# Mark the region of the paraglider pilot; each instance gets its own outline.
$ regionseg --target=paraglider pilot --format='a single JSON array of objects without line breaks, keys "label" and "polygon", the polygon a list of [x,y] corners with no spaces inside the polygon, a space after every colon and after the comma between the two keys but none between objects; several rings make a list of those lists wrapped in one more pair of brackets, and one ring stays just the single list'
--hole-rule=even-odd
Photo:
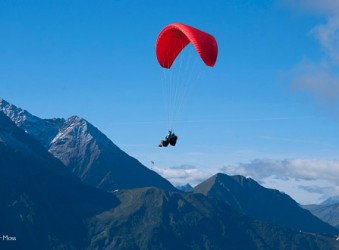
[{"label": "paraglider pilot", "polygon": [[174,133],[174,132],[171,131],[173,130],[169,130],[169,132],[167,136],[166,135],[165,140],[161,140],[159,146],[160,147],[166,147],[170,144],[171,146],[175,146],[178,138]]}]

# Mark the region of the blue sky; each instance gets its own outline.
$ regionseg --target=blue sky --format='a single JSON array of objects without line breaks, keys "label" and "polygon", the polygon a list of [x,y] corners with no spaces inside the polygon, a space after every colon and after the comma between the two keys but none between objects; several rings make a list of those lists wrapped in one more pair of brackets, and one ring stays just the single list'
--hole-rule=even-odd
[{"label": "blue sky", "polygon": [[[200,1],[190,0],[158,1],[114,0],[92,1],[12,1],[0,1],[0,97],[43,118],[81,116],[96,126],[122,149],[176,184],[196,184],[217,172],[250,176],[265,186],[280,189],[302,203],[320,202],[330,196],[339,194],[339,51],[339,4],[334,0],[288,0]],[[163,27],[174,22],[180,22],[196,27],[213,35],[218,42],[219,54],[215,67],[207,70],[199,64],[198,69],[204,71],[201,77],[193,79],[173,129],[179,136],[178,145],[173,148],[157,148],[158,143],[167,133],[166,97],[163,92],[164,71],[158,64],[155,54],[155,43],[157,36]]]}]

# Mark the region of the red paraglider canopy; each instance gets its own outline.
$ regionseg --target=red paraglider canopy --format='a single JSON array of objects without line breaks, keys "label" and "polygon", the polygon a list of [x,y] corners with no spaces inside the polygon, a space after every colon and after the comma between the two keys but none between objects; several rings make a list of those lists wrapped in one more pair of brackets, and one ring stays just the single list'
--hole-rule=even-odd
[{"label": "red paraglider canopy", "polygon": [[205,32],[199,30],[195,28],[184,24],[179,23],[175,23],[167,26],[161,31],[157,39],[156,44],[156,55],[159,63],[162,67],[166,68],[170,68],[178,55],[183,49],[185,46],[191,42],[206,65],[213,67],[215,64],[217,58],[218,50],[217,44],[215,38],[211,35]]}]

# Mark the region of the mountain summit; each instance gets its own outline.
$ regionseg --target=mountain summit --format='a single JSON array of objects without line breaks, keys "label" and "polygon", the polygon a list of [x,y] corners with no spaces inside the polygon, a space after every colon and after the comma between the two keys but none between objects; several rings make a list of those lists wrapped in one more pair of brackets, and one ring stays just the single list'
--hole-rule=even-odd
[{"label": "mountain summit", "polygon": [[28,112],[9,103],[0,98],[0,110],[10,118],[15,124],[42,144],[51,154],[58,159],[74,174],[87,184],[106,190],[110,190],[145,187],[152,186],[168,190],[177,190],[170,183],[155,172],[142,165],[141,163],[118,148],[114,143],[95,127],[87,121],[77,116],[72,116],[66,120],[58,118],[50,119],[42,119],[33,115]]},{"label": "mountain summit", "polygon": [[31,114],[27,111],[17,107],[0,98],[0,110],[12,120],[15,124],[37,140],[46,148],[48,147],[51,140],[55,137],[58,132],[59,128],[66,120],[57,118],[53,119],[42,119],[38,117]]},{"label": "mountain summit", "polygon": [[57,158],[63,162],[72,172],[78,176],[85,182],[102,189],[109,190],[133,188],[153,186],[168,190],[175,190],[175,188],[164,178],[144,166],[138,161],[125,153],[95,127],[84,119],[76,116],[73,116],[65,121],[59,132],[51,142],[48,150]]},{"label": "mountain summit", "polygon": [[237,175],[235,176],[229,176],[225,174],[217,174],[200,184],[193,189],[193,192],[197,193],[201,193],[207,196],[215,199],[224,201],[236,210],[240,211],[249,216],[259,220],[299,230],[310,232],[317,232],[333,234],[338,233],[337,229],[313,216],[309,211],[300,207],[300,205],[287,195],[277,190],[265,188],[252,179]]}]

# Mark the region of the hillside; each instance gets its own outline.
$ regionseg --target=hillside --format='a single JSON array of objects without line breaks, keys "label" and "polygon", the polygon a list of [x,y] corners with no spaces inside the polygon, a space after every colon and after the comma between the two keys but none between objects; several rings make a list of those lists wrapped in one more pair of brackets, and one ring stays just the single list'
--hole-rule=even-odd
[{"label": "hillside", "polygon": [[327,237],[322,238],[317,235],[308,234],[258,221],[248,217],[234,210],[224,202],[209,198],[200,194],[170,192],[154,188],[143,188],[118,191],[114,193],[120,201],[120,205],[97,216],[90,224],[96,228],[90,247],[94,249],[213,249],[287,249],[331,249],[328,242],[335,242],[335,238]]},{"label": "hillside", "polygon": [[42,147],[38,142],[22,131],[4,115],[0,112],[0,222],[0,232],[11,237],[15,237],[16,241],[0,241],[0,249],[47,249],[51,248],[78,249],[88,244],[88,228],[84,225],[85,220],[117,205],[118,201],[113,195],[83,184],[67,172],[65,167]]},{"label": "hillside", "polygon": [[196,193],[201,193],[209,197],[219,200],[224,201],[235,209],[242,212],[247,215],[259,220],[265,221],[270,223],[308,232],[313,232],[333,234],[339,233],[337,229],[322,221],[313,215],[307,210],[303,208],[291,198],[285,194],[273,189],[264,188],[252,179],[241,176],[229,176],[225,174],[217,174],[197,186],[192,191]]}]

